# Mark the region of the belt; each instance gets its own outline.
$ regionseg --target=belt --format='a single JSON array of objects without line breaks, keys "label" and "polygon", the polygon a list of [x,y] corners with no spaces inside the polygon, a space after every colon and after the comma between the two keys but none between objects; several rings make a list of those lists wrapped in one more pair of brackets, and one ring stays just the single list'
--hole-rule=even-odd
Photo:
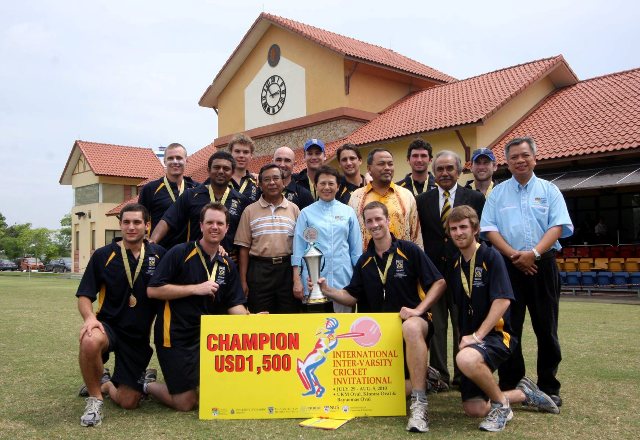
[{"label": "belt", "polygon": [[549,259],[555,257],[556,252],[558,252],[554,249],[551,249],[541,254],[541,260]]},{"label": "belt", "polygon": [[256,260],[271,263],[269,264],[275,265],[287,263],[290,263],[291,259],[291,255],[284,255],[286,256],[272,257],[271,257],[250,256],[250,258]]}]

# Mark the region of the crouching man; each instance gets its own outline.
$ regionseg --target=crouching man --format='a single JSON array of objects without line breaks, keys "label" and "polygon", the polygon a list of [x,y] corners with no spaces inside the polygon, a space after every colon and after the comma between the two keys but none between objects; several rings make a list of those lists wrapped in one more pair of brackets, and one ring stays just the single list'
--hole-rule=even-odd
[{"label": "crouching man", "polygon": [[[120,227],[122,237],[95,251],[90,259],[76,293],[79,311],[84,321],[80,334],[79,365],[85,383],[79,395],[87,397],[85,411],[80,420],[81,426],[99,426],[103,418],[103,393],[108,394],[113,402],[126,409],[136,408],[143,394],[141,381],[153,352],[150,346],[149,336],[156,307],[146,294],[147,285],[160,259],[166,253],[161,246],[149,243],[144,238],[150,219],[147,209],[139,204],[128,204],[120,212]],[[102,371],[112,351],[115,356],[115,369],[112,377]],[[94,314],[92,302],[98,299],[98,310]]]},{"label": "crouching man", "polygon": [[203,237],[199,240],[176,245],[168,252],[149,283],[148,296],[162,301],[158,310],[154,332],[157,355],[166,384],[151,380],[144,383],[144,391],[167,406],[180,411],[189,411],[195,408],[198,400],[201,316],[222,314],[245,315],[249,313],[244,305],[246,300],[235,265],[231,259],[220,255],[220,242],[224,239],[229,227],[229,213],[223,203],[216,202],[205,204],[200,213],[200,229]]},{"label": "crouching man", "polygon": [[429,431],[427,410],[426,381],[428,358],[428,343],[433,331],[429,310],[442,294],[446,287],[445,281],[424,252],[412,242],[396,239],[390,232],[388,210],[384,204],[375,201],[367,204],[363,210],[364,223],[372,238],[365,252],[359,259],[356,265],[349,285],[342,289],[336,289],[328,286],[324,278],[320,278],[318,282],[324,295],[334,301],[347,306],[358,305],[358,312],[369,313],[389,312],[398,313],[403,321],[402,332],[405,345],[405,375],[408,375],[407,392],[411,394],[410,416],[406,429],[413,432],[425,432]]},{"label": "crouching man", "polygon": [[509,309],[514,297],[505,264],[501,256],[496,250],[476,241],[479,230],[479,219],[474,209],[466,204],[452,209],[447,221],[447,229],[459,253],[452,261],[452,268],[447,282],[452,290],[459,311],[460,341],[456,362],[463,375],[461,382],[461,394],[464,412],[471,417],[485,417],[478,427],[485,431],[501,431],[514,416],[510,404],[519,403],[536,408],[540,411],[558,414],[559,410],[551,398],[540,390],[533,381],[525,377],[519,382],[515,390],[502,392],[491,373],[511,356],[513,349],[519,342],[511,330]]}]

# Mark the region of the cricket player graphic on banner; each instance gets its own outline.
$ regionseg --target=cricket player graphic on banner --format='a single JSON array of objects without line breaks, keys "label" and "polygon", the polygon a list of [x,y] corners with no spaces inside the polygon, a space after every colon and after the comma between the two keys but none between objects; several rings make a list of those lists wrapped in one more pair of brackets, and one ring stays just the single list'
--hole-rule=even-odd
[{"label": "cricket player graphic on banner", "polygon": [[302,418],[321,416],[337,418],[348,418],[356,416],[388,416],[405,414],[404,379],[401,321],[397,314],[346,314],[306,316],[302,321],[299,315],[254,315],[241,319],[231,316],[206,316],[202,318],[199,415],[202,419]]}]

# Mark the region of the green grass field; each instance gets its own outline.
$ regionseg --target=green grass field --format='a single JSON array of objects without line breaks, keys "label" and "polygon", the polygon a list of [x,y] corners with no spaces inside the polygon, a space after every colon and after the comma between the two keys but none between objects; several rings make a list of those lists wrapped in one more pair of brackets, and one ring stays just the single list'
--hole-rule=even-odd
[{"label": "green grass field", "polygon": [[[84,400],[76,395],[81,379],[77,362],[77,339],[81,321],[76,309],[75,292],[78,280],[34,274],[31,278],[22,275],[2,273],[0,279],[0,438],[15,439],[81,438],[136,439],[142,438],[167,439],[205,438],[238,439],[344,438],[391,439],[418,436],[404,432],[405,417],[362,418],[351,421],[337,431],[325,432],[297,427],[298,420],[199,421],[196,413],[174,413],[154,401],[145,401],[140,409],[133,411],[121,410],[108,400],[105,405],[106,419],[99,428],[81,428],[78,421],[84,407]],[[638,439],[640,431],[640,418],[637,411],[640,399],[640,306],[630,305],[562,301],[560,311],[560,334],[564,357],[559,374],[564,402],[561,414],[556,416],[516,410],[514,419],[503,434],[510,438],[555,439]],[[459,393],[451,392],[430,396],[431,432],[423,438],[474,438],[495,435],[477,431],[479,421],[462,416]],[[530,374],[535,374],[533,349],[535,340],[528,325],[523,340]],[[157,367],[155,356],[151,367]]]}]

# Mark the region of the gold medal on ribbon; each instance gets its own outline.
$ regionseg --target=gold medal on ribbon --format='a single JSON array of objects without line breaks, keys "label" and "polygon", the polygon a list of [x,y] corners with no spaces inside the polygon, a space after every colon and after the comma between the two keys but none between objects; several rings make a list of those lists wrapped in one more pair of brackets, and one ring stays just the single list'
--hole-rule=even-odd
[{"label": "gold medal on ribbon", "polygon": [[137,265],[133,276],[132,278],[131,270],[128,257],[124,245],[124,241],[121,244],[121,253],[128,283],[130,287],[130,294],[128,302],[129,303],[129,307],[134,308],[137,304],[137,300],[134,294],[133,286],[140,273],[144,259],[145,255],[145,247],[142,243]]}]

